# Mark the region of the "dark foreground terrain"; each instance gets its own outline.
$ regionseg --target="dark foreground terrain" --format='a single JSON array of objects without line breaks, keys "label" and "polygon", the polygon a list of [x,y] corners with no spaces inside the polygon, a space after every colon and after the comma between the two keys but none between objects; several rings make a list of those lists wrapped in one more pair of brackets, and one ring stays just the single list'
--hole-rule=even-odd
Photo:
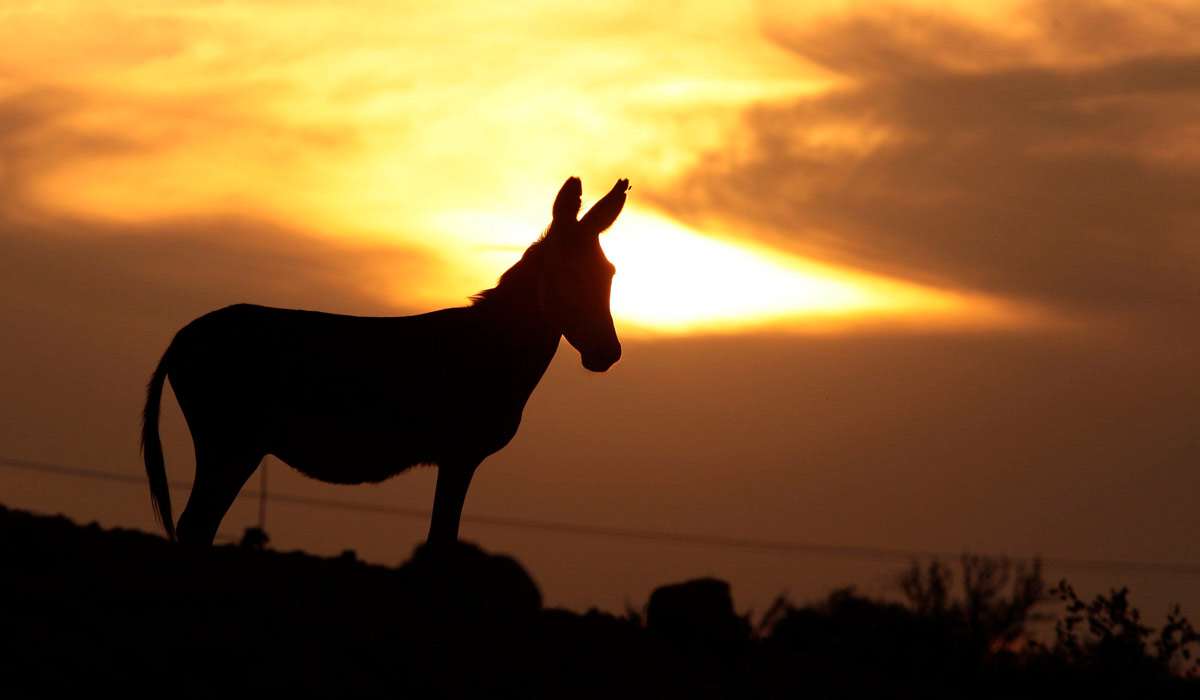
[{"label": "dark foreground terrain", "polygon": [[[1145,631],[1123,646],[1069,634],[1053,646],[1025,646],[1019,635],[1041,593],[1031,577],[1013,579],[1024,588],[977,604],[954,604],[939,587],[938,569],[913,569],[906,584],[910,605],[867,600],[846,589],[817,605],[795,607],[782,601],[756,629],[734,612],[726,584],[709,579],[660,588],[642,613],[620,617],[543,608],[537,586],[516,561],[465,544],[438,550],[420,548],[398,569],[365,564],[352,557],[328,558],[233,546],[193,552],[146,533],[78,526],[67,520],[0,509],[0,697],[258,697],[534,697],[1190,697],[1200,697],[1200,688],[1144,647]],[[1115,635],[1122,627],[1098,607],[1086,620],[1102,615]]]}]

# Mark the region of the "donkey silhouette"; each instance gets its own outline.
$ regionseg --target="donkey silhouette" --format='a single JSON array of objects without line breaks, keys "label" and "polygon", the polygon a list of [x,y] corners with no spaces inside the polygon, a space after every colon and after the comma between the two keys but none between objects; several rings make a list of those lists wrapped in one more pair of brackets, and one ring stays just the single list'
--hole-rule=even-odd
[{"label": "donkey silhouette", "polygon": [[[526,402],[551,361],[563,336],[580,352],[583,366],[596,373],[608,370],[622,355],[608,303],[615,268],[604,256],[597,236],[612,225],[624,206],[629,181],[622,179],[580,219],[581,181],[573,176],[565,182],[554,201],[550,226],[501,277],[497,285],[472,297],[470,305],[403,317],[361,317],[240,304],[214,311],[191,322],[176,334],[151,377],[143,418],[141,442],[153,506],[170,539],[210,546],[223,517],[264,456],[270,453],[308,476],[331,483],[379,482],[417,464],[437,465],[438,473],[428,542],[455,542],[466,492],[476,468],[488,456],[504,447],[517,431]],[[173,522],[158,425],[162,387],[169,377],[194,442],[196,469],[192,491],[177,526]]]}]

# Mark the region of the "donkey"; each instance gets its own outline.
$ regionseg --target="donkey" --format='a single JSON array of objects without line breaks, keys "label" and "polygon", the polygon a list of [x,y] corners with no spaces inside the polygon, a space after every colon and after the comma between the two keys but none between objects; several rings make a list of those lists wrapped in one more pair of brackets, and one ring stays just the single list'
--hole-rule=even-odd
[{"label": "donkey", "polygon": [[[571,176],[554,199],[551,224],[492,288],[474,295],[468,305],[406,317],[361,317],[240,304],[214,311],[191,322],[176,334],[151,377],[143,418],[141,442],[153,506],[170,539],[210,546],[226,511],[266,454],[271,454],[305,474],[326,482],[348,484],[381,481],[420,463],[438,466],[429,543],[456,542],[465,494],[478,464],[507,444],[516,433],[525,404],[550,363],[563,336],[580,352],[584,368],[604,373],[620,358],[621,350],[608,305],[615,267],[604,256],[597,236],[612,225],[624,206],[629,181],[622,179],[580,219],[581,181]],[[169,378],[194,442],[196,469],[192,491],[177,526],[173,523],[158,424],[163,383]]]}]

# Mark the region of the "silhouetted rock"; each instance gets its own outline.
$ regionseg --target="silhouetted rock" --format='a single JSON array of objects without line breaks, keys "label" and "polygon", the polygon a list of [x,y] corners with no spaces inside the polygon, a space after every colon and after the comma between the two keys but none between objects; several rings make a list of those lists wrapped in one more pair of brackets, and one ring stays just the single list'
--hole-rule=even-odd
[{"label": "silhouetted rock", "polygon": [[677,584],[660,587],[651,594],[647,609],[647,627],[650,632],[676,643],[699,648],[723,648],[746,641],[749,633],[749,626],[746,620],[735,614],[729,586],[726,582],[712,578],[701,578]]},{"label": "silhouetted rock", "polygon": [[260,550],[265,549],[269,541],[269,537],[265,531],[259,527],[248,527],[245,531],[239,546],[247,548]]},{"label": "silhouetted rock", "polygon": [[439,543],[417,546],[411,559],[397,569],[398,587],[409,597],[426,605],[435,606],[448,615],[466,614],[533,615],[541,609],[542,601],[540,590],[526,571],[512,557],[488,554],[473,544],[459,542]]}]

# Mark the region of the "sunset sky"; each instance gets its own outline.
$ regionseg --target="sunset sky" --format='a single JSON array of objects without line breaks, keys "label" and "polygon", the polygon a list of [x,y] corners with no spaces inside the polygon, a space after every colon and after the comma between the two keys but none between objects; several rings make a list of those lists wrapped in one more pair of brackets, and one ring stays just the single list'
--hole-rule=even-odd
[{"label": "sunset sky", "polygon": [[[141,475],[136,441],[146,379],[176,330],[204,312],[239,301],[362,315],[401,315],[457,305],[494,282],[548,224],[552,199],[566,176],[583,178],[585,208],[624,176],[633,186],[625,211],[601,243],[618,269],[611,301],[625,356],[607,375],[589,375],[566,343],[530,402],[518,438],[479,468],[465,514],[861,547],[1200,564],[1200,93],[1200,5],[1185,1],[650,3],[154,2],[14,2],[0,10],[0,456]],[[846,583],[884,594],[902,560],[846,559],[584,537],[467,522],[461,536],[525,562],[551,604],[619,610],[663,583],[708,574],[731,580],[738,605],[760,609],[785,588],[801,600]],[[333,554],[350,547],[373,561],[396,563],[424,538],[427,521],[271,503],[267,525],[275,547]],[[156,531],[144,488],[1,469],[0,504]],[[272,492],[428,509],[435,472],[417,469],[374,488],[317,484],[275,463],[270,470]],[[1071,577],[1082,591],[1126,584],[1154,622],[1172,599],[1200,617],[1200,578],[1048,570],[1048,578]],[[191,481],[190,440],[173,399],[163,422],[169,478]],[[222,527],[234,536],[257,519],[257,505],[243,496]]]}]

